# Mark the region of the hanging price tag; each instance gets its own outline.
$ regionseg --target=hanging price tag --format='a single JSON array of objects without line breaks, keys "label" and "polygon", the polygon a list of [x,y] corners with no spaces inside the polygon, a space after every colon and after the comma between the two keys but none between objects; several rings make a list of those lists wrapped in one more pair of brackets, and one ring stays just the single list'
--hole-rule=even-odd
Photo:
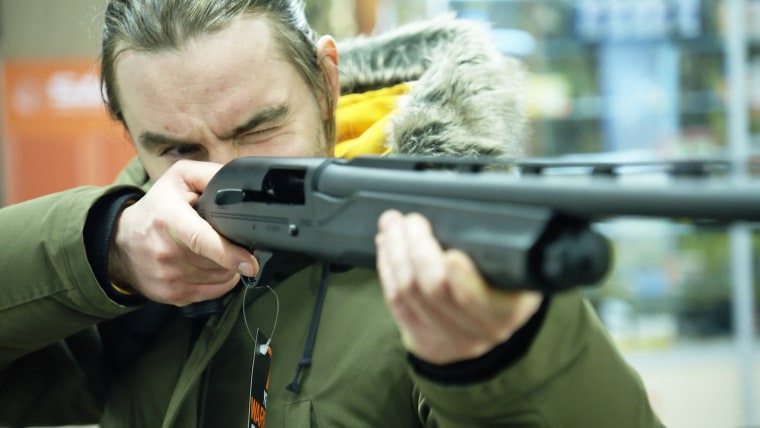
[{"label": "hanging price tag", "polygon": [[250,395],[250,428],[264,428],[265,422],[267,404],[267,400],[270,378],[270,368],[272,353],[270,343],[262,332],[257,330],[251,372]]}]

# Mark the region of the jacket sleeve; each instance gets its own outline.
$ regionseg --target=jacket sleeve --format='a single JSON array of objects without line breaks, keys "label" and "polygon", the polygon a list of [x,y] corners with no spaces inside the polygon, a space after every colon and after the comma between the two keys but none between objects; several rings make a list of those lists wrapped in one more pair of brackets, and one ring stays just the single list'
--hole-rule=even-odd
[{"label": "jacket sleeve", "polygon": [[582,297],[579,291],[571,291],[553,296],[542,325],[524,356],[493,377],[485,381],[464,385],[444,385],[412,372],[417,388],[415,392],[421,419],[430,427],[484,426],[515,426],[538,427],[571,426],[596,427],[657,427],[662,426],[650,405],[643,384],[637,374],[625,361],[617,350],[591,307]]},{"label": "jacket sleeve", "polygon": [[[132,310],[109,299],[94,275],[88,260],[83,237],[84,226],[90,209],[98,199],[124,187],[116,186],[107,188],[83,187],[46,196],[0,209],[0,272],[3,276],[0,285],[0,426],[47,422],[68,423],[80,415],[92,415],[96,408],[90,383],[99,359],[99,338],[92,328],[99,321],[116,317]],[[76,406],[63,406],[76,401]]]},{"label": "jacket sleeve", "polygon": [[81,187],[37,198],[0,209],[0,294],[0,372],[17,358],[50,345],[104,319],[110,319],[128,312],[130,308],[116,303],[106,295],[90,265],[85,245],[84,232],[88,217],[98,201],[129,189],[142,193],[149,185],[146,175],[136,158],[118,176],[114,185],[107,187]]}]

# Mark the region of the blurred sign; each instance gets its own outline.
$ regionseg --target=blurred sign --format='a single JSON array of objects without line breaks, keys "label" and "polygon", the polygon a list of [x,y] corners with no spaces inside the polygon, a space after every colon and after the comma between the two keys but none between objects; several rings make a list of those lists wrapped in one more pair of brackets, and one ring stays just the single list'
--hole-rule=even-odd
[{"label": "blurred sign", "polygon": [[94,59],[77,60],[7,61],[3,64],[4,79],[3,96],[3,162],[2,169],[4,205],[81,185],[104,185],[110,183],[128,160],[134,156],[134,150],[122,126],[108,117],[101,98],[98,71]]}]

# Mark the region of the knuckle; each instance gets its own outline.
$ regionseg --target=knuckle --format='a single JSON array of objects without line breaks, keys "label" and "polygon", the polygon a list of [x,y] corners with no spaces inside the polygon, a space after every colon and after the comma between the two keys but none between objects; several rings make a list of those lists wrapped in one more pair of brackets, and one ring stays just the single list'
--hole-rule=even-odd
[{"label": "knuckle", "polygon": [[445,278],[441,275],[436,275],[425,282],[423,286],[420,287],[425,297],[431,300],[439,301],[448,298],[449,295],[448,284]]},{"label": "knuckle", "polygon": [[465,351],[471,355],[477,354],[483,346],[483,340],[479,338],[470,337],[470,338],[460,340],[459,346]]},{"label": "knuckle", "polygon": [[173,171],[182,171],[189,167],[189,161],[185,159],[180,159],[175,162],[171,165],[169,169]]},{"label": "knuckle", "polygon": [[386,292],[386,300],[391,306],[398,307],[406,306],[410,299],[414,298],[414,284],[410,281],[403,281],[397,280],[395,286]]},{"label": "knuckle", "polygon": [[425,225],[429,224],[425,216],[418,212],[410,212],[407,216],[408,221],[409,221],[416,224],[417,225]]},{"label": "knuckle", "polygon": [[404,263],[397,263],[388,268],[392,271],[392,274],[397,288],[401,294],[409,294],[413,290],[415,285],[412,270]]},{"label": "knuckle", "polygon": [[388,304],[392,306],[397,308],[406,307],[409,302],[409,299],[413,297],[409,291],[409,288],[403,288],[397,286],[387,291],[385,295],[385,299]]},{"label": "knuckle", "polygon": [[240,278],[238,274],[234,272],[230,271],[225,271],[225,275],[219,283],[226,289],[227,288],[234,287],[238,283]]},{"label": "knuckle", "polygon": [[162,232],[168,230],[168,224],[166,220],[162,215],[156,214],[151,217],[150,222],[151,227],[156,230]]},{"label": "knuckle", "polygon": [[164,265],[169,264],[175,259],[175,252],[170,248],[166,246],[160,245],[155,245],[150,253],[151,257],[159,263]]},{"label": "knuckle", "polygon": [[196,254],[200,254],[202,249],[202,234],[197,231],[193,231],[188,235],[188,239],[187,246],[192,252]]},{"label": "knuckle", "polygon": [[176,304],[183,304],[188,302],[187,294],[182,288],[178,287],[162,287],[158,293],[160,300],[167,303]]},{"label": "knuckle", "polygon": [[178,273],[171,269],[164,268],[159,270],[155,275],[155,278],[158,283],[167,290],[166,293],[169,293],[179,287],[173,286],[178,282],[180,277]]},{"label": "knuckle", "polygon": [[426,217],[418,213],[412,213],[407,216],[406,221],[407,230],[411,233],[415,234],[419,236],[423,236],[430,235],[432,231],[432,227]]},{"label": "knuckle", "polygon": [[404,299],[402,296],[402,294],[396,291],[393,291],[386,294],[386,300],[389,305],[393,307],[399,307],[403,305]]},{"label": "knuckle", "polygon": [[397,282],[397,286],[398,294],[402,295],[406,298],[411,297],[415,292],[417,287],[415,282],[412,277],[410,273],[404,273],[398,278]]},{"label": "knuckle", "polygon": [[460,285],[452,285],[452,300],[458,305],[463,307],[474,308],[482,306],[482,302],[479,297],[470,289]]},{"label": "knuckle", "polygon": [[495,330],[490,340],[494,343],[499,343],[503,342],[507,340],[511,337],[513,333],[513,329],[510,327],[502,327]]}]

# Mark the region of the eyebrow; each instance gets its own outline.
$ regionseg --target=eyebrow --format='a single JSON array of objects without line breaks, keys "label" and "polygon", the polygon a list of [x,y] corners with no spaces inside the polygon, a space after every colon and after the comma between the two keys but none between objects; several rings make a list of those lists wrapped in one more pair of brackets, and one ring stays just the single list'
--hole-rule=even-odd
[{"label": "eyebrow", "polygon": [[[237,127],[229,133],[221,136],[221,140],[228,140],[267,124],[280,122],[289,114],[290,110],[288,106],[283,104],[266,108],[257,112],[242,125]],[[176,147],[192,145],[196,143],[187,140],[175,138],[158,133],[148,131],[139,135],[139,143],[147,149],[152,149],[165,146]]]},{"label": "eyebrow", "polygon": [[227,140],[255,129],[263,125],[277,123],[281,122],[289,114],[290,110],[287,105],[283,104],[266,108],[257,112],[244,124],[234,129],[231,133],[222,136],[222,139]]},{"label": "eyebrow", "polygon": [[176,147],[187,146],[193,144],[188,141],[180,139],[177,139],[160,134],[151,132],[144,132],[139,137],[139,141],[140,145],[149,150],[155,150],[156,148],[165,146]]}]

